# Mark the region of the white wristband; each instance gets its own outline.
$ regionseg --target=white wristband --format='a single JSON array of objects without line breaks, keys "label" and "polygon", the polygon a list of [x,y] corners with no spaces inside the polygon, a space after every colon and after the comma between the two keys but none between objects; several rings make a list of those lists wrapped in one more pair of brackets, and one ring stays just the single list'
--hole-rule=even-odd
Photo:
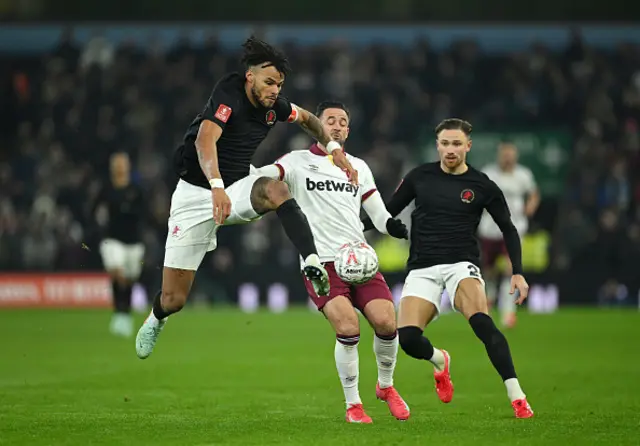
[{"label": "white wristband", "polygon": [[217,188],[225,189],[224,188],[224,183],[222,179],[220,178],[212,178],[209,182],[212,189]]},{"label": "white wristband", "polygon": [[330,141],[326,146],[327,151],[329,155],[332,154],[333,151],[339,149],[343,148],[342,147],[339,142],[334,141]]}]

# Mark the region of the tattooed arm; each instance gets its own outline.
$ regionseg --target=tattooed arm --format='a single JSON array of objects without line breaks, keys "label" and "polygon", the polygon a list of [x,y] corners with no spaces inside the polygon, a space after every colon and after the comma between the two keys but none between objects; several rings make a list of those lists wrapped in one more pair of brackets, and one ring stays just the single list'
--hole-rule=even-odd
[{"label": "tattooed arm", "polygon": [[[326,147],[332,140],[330,134],[326,131],[319,118],[312,113],[297,106],[298,110],[299,116],[296,122],[306,133],[321,144],[326,152]],[[334,149],[335,151],[340,149]]]}]

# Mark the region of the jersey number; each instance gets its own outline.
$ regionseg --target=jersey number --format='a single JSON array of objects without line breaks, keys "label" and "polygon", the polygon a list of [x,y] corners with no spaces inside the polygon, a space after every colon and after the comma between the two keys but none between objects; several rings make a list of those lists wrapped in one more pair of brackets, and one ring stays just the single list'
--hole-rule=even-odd
[{"label": "jersey number", "polygon": [[468,265],[469,272],[470,276],[478,278],[479,276],[480,278],[479,269],[474,265]]}]

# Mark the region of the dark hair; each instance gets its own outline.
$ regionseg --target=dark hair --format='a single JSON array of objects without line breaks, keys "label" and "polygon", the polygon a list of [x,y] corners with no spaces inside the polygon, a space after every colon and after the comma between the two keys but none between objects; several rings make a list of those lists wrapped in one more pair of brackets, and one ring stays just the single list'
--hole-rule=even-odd
[{"label": "dark hair", "polygon": [[263,68],[273,66],[281,73],[286,76],[290,73],[291,69],[287,58],[284,53],[265,42],[256,38],[255,36],[250,36],[243,44],[244,51],[241,62],[247,68],[259,65]]},{"label": "dark hair", "polygon": [[350,112],[344,103],[337,101],[328,100],[320,103],[317,107],[316,112],[316,117],[320,117],[325,110],[330,108],[343,109],[346,113],[348,118],[350,118]]},{"label": "dark hair", "polygon": [[435,131],[436,135],[439,135],[440,132],[444,130],[460,130],[468,137],[470,137],[472,132],[472,125],[468,122],[464,120],[457,118],[449,118],[444,120],[436,126]]}]

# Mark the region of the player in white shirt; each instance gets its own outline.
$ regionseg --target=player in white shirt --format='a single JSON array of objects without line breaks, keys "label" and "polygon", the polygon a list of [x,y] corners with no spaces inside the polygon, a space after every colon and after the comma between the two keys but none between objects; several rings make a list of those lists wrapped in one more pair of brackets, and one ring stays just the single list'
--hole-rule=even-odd
[{"label": "player in white shirt", "polygon": [[[517,147],[511,143],[502,143],[498,148],[497,163],[489,164],[482,169],[484,173],[499,186],[505,197],[510,210],[513,222],[521,238],[527,233],[529,219],[535,214],[540,202],[540,195],[532,172],[526,167],[518,164],[518,156]],[[501,254],[506,254],[502,233],[491,217],[485,212],[481,220],[478,230],[482,245],[483,273],[486,281],[487,293],[488,298],[493,302],[497,298],[503,326],[511,328],[516,324],[516,306],[514,298],[510,293],[510,263],[506,271],[499,271],[496,265],[496,261]],[[507,262],[509,257],[505,255]]]},{"label": "player in white shirt", "polygon": [[[392,415],[398,419],[405,420],[410,416],[409,408],[393,386],[393,378],[398,348],[395,308],[392,295],[381,273],[366,284],[355,286],[344,283],[337,275],[333,263],[334,256],[343,244],[355,241],[365,241],[360,215],[361,206],[368,213],[378,231],[399,238],[408,238],[408,231],[402,221],[391,218],[376,187],[371,171],[365,161],[350,155],[346,156],[359,173],[359,186],[350,184],[344,172],[333,164],[332,159],[316,143],[308,150],[298,150],[285,155],[274,164],[257,169],[258,174],[286,181],[292,194],[307,217],[318,249],[318,254],[330,277],[330,292],[328,296],[318,296],[309,281],[305,279],[306,288],[312,300],[328,320],[336,332],[335,359],[347,406],[346,421],[353,423],[372,423],[371,418],[364,412],[358,389],[359,364],[358,345],[360,335],[359,320],[356,308],[364,315],[375,331],[374,348],[378,369],[377,398],[386,402]],[[337,102],[322,102],[316,113],[333,140],[343,145],[349,134],[349,113],[344,104]]]}]

